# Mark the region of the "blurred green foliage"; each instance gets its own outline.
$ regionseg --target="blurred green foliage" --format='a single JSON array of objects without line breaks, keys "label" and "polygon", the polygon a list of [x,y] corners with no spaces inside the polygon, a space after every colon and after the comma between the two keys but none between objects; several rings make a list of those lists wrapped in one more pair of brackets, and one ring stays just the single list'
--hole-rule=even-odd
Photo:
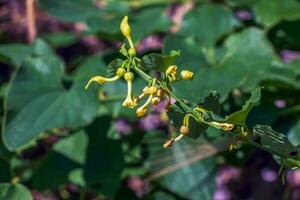
[{"label": "blurred green foliage", "polygon": [[[59,22],[69,24],[84,24],[85,28],[79,35],[71,31],[51,32],[42,33],[32,44],[18,43],[0,38],[3,42],[0,46],[0,62],[12,72],[8,76],[9,81],[1,81],[1,100],[4,106],[1,110],[2,130],[2,139],[0,143],[0,199],[11,200],[31,200],[30,190],[47,191],[61,191],[64,186],[72,184],[78,188],[72,199],[84,198],[84,195],[111,197],[115,199],[137,199],[128,188],[126,181],[129,177],[140,176],[151,182],[150,191],[142,198],[151,200],[178,199],[207,200],[212,199],[215,188],[216,171],[224,152],[228,149],[229,139],[225,133],[196,124],[193,136],[196,140],[188,138],[176,143],[169,151],[162,148],[163,141],[167,138],[165,128],[153,131],[145,131],[135,127],[129,135],[121,135],[116,128],[116,120],[122,118],[135,125],[138,123],[133,111],[120,107],[126,92],[126,83],[122,82],[101,86],[94,86],[86,92],[83,87],[93,75],[106,75],[109,62],[121,56],[116,48],[123,41],[119,29],[119,24],[124,15],[128,15],[133,32],[133,39],[138,44],[143,43],[145,38],[153,34],[162,38],[163,49],[154,49],[155,53],[141,56],[145,66],[154,66],[145,70],[154,70],[158,65],[164,68],[174,61],[180,69],[188,69],[196,73],[193,81],[179,82],[174,85],[174,93],[194,105],[200,102],[205,103],[205,97],[213,90],[219,93],[222,106],[210,111],[219,112],[224,116],[237,111],[250,96],[249,92],[258,86],[263,86],[261,104],[254,108],[246,122],[252,126],[259,124],[270,124],[274,130],[265,126],[255,126],[254,131],[266,148],[272,147],[287,154],[300,144],[299,127],[299,87],[300,61],[284,62],[280,56],[280,52],[285,49],[299,51],[300,2],[296,0],[230,0],[222,1],[122,0],[108,0],[102,5],[100,1],[84,0],[39,0],[36,7]],[[75,45],[87,37],[94,37],[111,45],[106,50],[94,55],[83,54],[68,61],[59,53],[60,49]],[[169,15],[174,15],[170,10],[190,3],[194,5],[183,17],[179,31],[170,31],[174,24]],[[252,108],[251,99],[242,112],[224,119],[245,122],[248,106]],[[134,92],[137,96],[145,84],[140,78],[134,81]],[[180,112],[169,113],[172,122],[183,117]],[[273,104],[277,99],[286,102],[285,108],[278,108]],[[104,93],[112,99],[108,101],[99,101],[98,93]],[[271,137],[279,138],[279,142],[275,144],[269,141]],[[247,12],[247,18],[239,17],[238,12]],[[45,142],[54,139],[59,140],[53,144]],[[252,96],[253,103],[259,101]],[[273,130],[288,133],[282,134]],[[206,132],[200,136],[201,130]]]}]

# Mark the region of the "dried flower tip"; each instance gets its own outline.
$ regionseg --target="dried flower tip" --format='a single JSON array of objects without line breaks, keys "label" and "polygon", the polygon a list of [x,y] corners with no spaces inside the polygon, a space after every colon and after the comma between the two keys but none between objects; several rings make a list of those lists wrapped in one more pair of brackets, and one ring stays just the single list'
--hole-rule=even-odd
[{"label": "dried flower tip", "polygon": [[232,124],[226,123],[222,123],[221,126],[222,129],[226,131],[229,131],[233,129],[234,127],[234,125]]},{"label": "dried flower tip", "polygon": [[123,35],[127,38],[129,38],[131,34],[131,29],[128,23],[128,18],[129,17],[125,16],[122,21],[120,25],[120,29]]},{"label": "dried flower tip", "polygon": [[177,72],[177,66],[176,65],[172,65],[168,67],[166,71],[166,74],[169,75],[175,75]]},{"label": "dried flower tip", "polygon": [[173,139],[175,138],[170,138],[172,139],[167,140],[163,145],[164,148],[168,148],[172,146],[175,140]]},{"label": "dried flower tip", "polygon": [[134,76],[132,72],[127,72],[126,74],[125,72],[124,79],[127,81],[132,81],[134,78]]},{"label": "dried flower tip", "polygon": [[224,123],[214,122],[210,122],[219,128],[225,130],[225,131],[229,131],[233,129],[234,128],[234,124]]},{"label": "dried flower tip", "polygon": [[126,70],[125,69],[120,67],[120,68],[117,69],[116,74],[117,76],[122,77],[123,77],[124,73],[125,75]]},{"label": "dried flower tip", "polygon": [[136,112],[137,117],[142,117],[146,114],[147,110],[147,108],[145,107],[141,107],[137,109]]},{"label": "dried flower tip", "polygon": [[160,88],[160,89],[157,90],[156,95],[156,96],[161,98],[164,97],[165,92],[164,91],[164,90]]},{"label": "dried flower tip", "polygon": [[187,80],[191,80],[193,77],[194,73],[190,71],[186,70],[182,70],[184,71],[181,71],[181,75],[182,79]]},{"label": "dried flower tip", "polygon": [[89,85],[93,82],[98,82],[96,83],[101,84],[105,83],[105,78],[101,76],[94,76],[96,77],[92,77],[88,82],[85,87],[86,91],[88,89]]},{"label": "dried flower tip", "polygon": [[150,95],[154,95],[157,91],[157,87],[156,86],[153,86],[149,87],[149,93]]},{"label": "dried flower tip", "polygon": [[153,97],[151,101],[152,104],[157,105],[158,105],[161,99],[158,97]]},{"label": "dried flower tip", "polygon": [[188,135],[189,132],[189,128],[186,126],[182,125],[180,128],[180,133],[183,135]]}]

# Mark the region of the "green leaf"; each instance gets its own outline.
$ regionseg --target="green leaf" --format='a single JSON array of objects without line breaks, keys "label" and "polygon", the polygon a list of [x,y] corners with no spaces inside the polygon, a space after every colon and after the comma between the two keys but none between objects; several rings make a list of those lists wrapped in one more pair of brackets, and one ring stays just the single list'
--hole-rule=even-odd
[{"label": "green leaf", "polygon": [[79,163],[73,161],[62,155],[53,151],[50,151],[47,155],[42,161],[42,162],[39,167],[35,170],[34,169],[34,173],[32,177],[32,181],[33,187],[39,190],[54,189],[59,187],[60,186],[71,182],[69,179],[69,175],[73,170],[78,168],[82,166],[78,164]]},{"label": "green leaf", "polygon": [[122,169],[124,168],[124,162],[121,147],[121,142],[108,139],[106,135],[109,128],[111,119],[108,117],[97,118],[89,127],[85,128],[89,138],[89,144],[87,149],[87,153],[86,162],[84,168],[84,177],[87,184],[94,190],[99,193],[106,195],[113,195],[117,190],[120,182]]},{"label": "green leaf", "polygon": [[211,157],[216,153],[216,149],[208,144],[204,144],[195,140],[186,139],[175,142],[171,148],[166,150],[162,148],[163,139],[162,141],[163,133],[157,132],[147,133],[145,137],[144,142],[147,146],[149,153],[149,158],[147,159],[146,166],[150,171],[149,180],[156,181],[165,188],[179,196],[189,199],[197,199],[209,200],[211,199],[215,189],[216,161],[215,157]]},{"label": "green leaf", "polygon": [[[213,91],[210,91],[209,96],[205,97],[203,102],[198,104],[200,106],[208,111],[210,111],[216,114],[219,114],[220,110],[220,105],[219,100],[220,96],[217,92]],[[201,134],[207,130],[209,126],[207,124],[198,122],[191,117],[190,116],[189,125],[189,134],[186,136],[193,138],[198,138]],[[181,111],[178,106],[173,109],[173,110],[168,112],[168,115],[170,119],[171,124],[178,130],[179,130],[183,122],[183,119],[186,114],[186,113]],[[176,106],[176,104],[172,107]]]},{"label": "green leaf", "polygon": [[115,76],[116,74],[116,70],[120,67],[121,67],[124,61],[125,60],[119,59],[121,58],[117,58],[113,60],[109,63],[109,64],[107,68],[107,72],[108,76]]},{"label": "green leaf", "polygon": [[84,164],[86,160],[86,152],[88,143],[88,139],[86,133],[83,131],[79,131],[75,133],[63,139],[62,139],[53,146],[54,151],[63,155],[71,160],[76,162],[80,164]]},{"label": "green leaf", "polygon": [[74,33],[70,32],[57,32],[59,33],[44,34],[43,33],[42,38],[46,40],[49,44],[55,48],[62,47],[66,47],[71,45],[75,43],[78,39]]},{"label": "green leaf", "polygon": [[291,128],[288,134],[288,138],[290,142],[291,141],[292,144],[296,146],[300,145],[300,123],[299,121],[296,125]]},{"label": "green leaf", "polygon": [[170,20],[166,14],[165,10],[161,8],[154,8],[156,7],[152,8],[145,9],[131,16],[132,20],[132,24],[130,21],[130,25],[132,28],[132,37],[134,41],[138,41],[145,37],[146,36],[156,32],[164,32],[168,31],[172,24]]},{"label": "green leaf", "polygon": [[232,6],[251,6],[255,3],[261,0],[226,0],[227,3]]},{"label": "green leaf", "polygon": [[[62,62],[43,41],[38,39],[34,46],[34,54],[30,56],[23,62],[11,84],[6,100],[8,103],[6,106],[6,121],[4,129],[3,139],[5,144],[10,150],[14,150],[24,145],[37,136],[41,132],[54,128],[63,128],[61,127],[74,128],[79,127],[90,123],[97,113],[98,102],[97,93],[95,89],[84,90],[84,86],[91,77],[106,70],[99,68],[95,62],[88,61],[72,76],[73,82],[64,78],[63,73],[64,67]],[[101,58],[93,58],[101,64]]]},{"label": "green leaf", "polygon": [[100,12],[101,14],[101,10],[98,10],[93,2],[94,1],[84,0],[63,0],[65,1],[57,0],[40,0],[39,3],[40,7],[46,12],[51,15],[63,21],[70,22],[84,21],[90,17],[95,15],[99,15]]},{"label": "green leaf", "polygon": [[259,22],[263,23],[265,26],[270,27],[274,25],[283,20],[290,21],[292,21],[300,19],[300,5],[299,1],[295,0],[271,0],[273,1],[259,0],[254,6],[254,10]]},{"label": "green leaf", "polygon": [[[198,99],[207,94],[211,89],[219,92],[223,101],[232,90],[240,87],[246,90],[249,90],[257,87],[257,86],[264,78],[262,74],[266,73],[267,69],[270,69],[273,57],[273,50],[265,37],[263,32],[255,28],[249,28],[232,35],[225,40],[224,45],[226,50],[224,55],[219,59],[217,59],[217,49],[212,49],[210,56],[206,55],[205,58],[201,50],[201,46],[196,41],[189,38],[171,37],[167,37],[165,41],[165,46],[166,50],[173,49],[181,49],[181,56],[175,62],[177,65],[194,72],[194,79],[189,81],[180,81],[174,84],[174,92],[180,97],[187,99],[192,102],[197,103]],[[256,50],[260,48],[260,52]]]},{"label": "green leaf", "polygon": [[71,171],[70,172],[68,176],[68,180],[69,179],[71,183],[78,185],[82,187],[86,187],[86,183],[84,179],[84,173],[83,168],[78,168],[76,169],[75,169]]},{"label": "green leaf", "polygon": [[3,183],[5,184],[0,184],[0,199],[7,200],[33,200],[33,199],[29,190],[22,185],[20,184],[15,184],[15,185],[7,183]]},{"label": "green leaf", "polygon": [[168,67],[173,64],[177,57],[180,56],[180,53],[181,52],[172,50],[169,55],[163,55],[155,53],[153,53],[143,56],[141,62],[141,67],[145,70],[157,70],[163,72],[165,72]]},{"label": "green leaf", "polygon": [[253,107],[260,101],[261,95],[261,91],[260,87],[259,87],[252,91],[252,92],[250,97],[243,106],[241,110],[238,111],[231,114],[225,118],[225,122],[246,127],[246,121],[249,114]]},{"label": "green leaf", "polygon": [[21,44],[2,44],[4,45],[0,45],[0,60],[6,62],[15,66],[15,67],[19,67],[24,59],[31,53],[32,49],[29,45]]},{"label": "green leaf", "polygon": [[231,32],[238,24],[237,20],[236,20],[231,12],[227,7],[220,5],[203,5],[190,11],[184,18],[179,34],[185,36],[191,36],[196,37],[201,45],[206,47],[210,47],[214,46],[215,42],[219,39],[224,35]]},{"label": "green leaf", "polygon": [[8,160],[2,159],[0,157],[0,183],[5,182],[9,182],[11,179],[12,178],[11,175],[10,165]]},{"label": "green leaf", "polygon": [[[107,13],[95,17],[91,17],[87,20],[88,28],[88,33],[99,33],[97,32],[113,35],[120,35],[119,25],[124,15],[129,15],[129,23],[131,27],[132,31],[132,37],[134,42],[138,42],[146,36],[158,32],[164,32],[168,31],[172,24],[170,20],[167,16],[164,9],[157,7],[159,8],[150,8],[138,10],[138,12],[128,13],[123,13],[117,12],[111,13],[107,8]],[[120,3],[118,0],[118,7],[120,7]]]},{"label": "green leaf", "polygon": [[286,135],[283,134],[275,131],[269,126],[267,125],[256,125],[253,129],[254,134],[256,134],[260,137],[260,141],[263,146],[269,149],[274,152],[276,152],[286,158],[290,157],[291,156],[290,153],[296,150],[296,147],[287,139]]}]

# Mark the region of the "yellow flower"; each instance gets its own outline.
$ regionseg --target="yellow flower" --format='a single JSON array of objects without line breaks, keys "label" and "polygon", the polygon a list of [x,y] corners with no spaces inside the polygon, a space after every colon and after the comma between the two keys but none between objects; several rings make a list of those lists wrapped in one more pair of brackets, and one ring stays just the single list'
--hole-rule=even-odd
[{"label": "yellow flower", "polygon": [[141,107],[137,109],[136,112],[137,117],[142,117],[146,114],[147,110],[147,107]]},{"label": "yellow flower", "polygon": [[101,85],[102,84],[106,82],[112,82],[118,80],[120,77],[116,75],[117,76],[115,76],[111,78],[107,78],[100,76],[96,76],[91,78],[86,85],[85,88],[87,90],[89,86],[92,82],[96,82]]},{"label": "yellow flower", "polygon": [[181,70],[181,75],[182,79],[187,80],[191,80],[193,77],[194,73],[188,70],[183,70],[182,72]]},{"label": "yellow flower", "polygon": [[158,97],[153,97],[151,101],[152,104],[157,105],[158,105],[161,99]]},{"label": "yellow flower", "polygon": [[165,94],[164,90],[160,88],[160,89],[157,90],[156,95],[157,96],[161,98],[164,97]]},{"label": "yellow flower", "polygon": [[122,21],[120,25],[120,29],[123,35],[127,38],[131,37],[131,28],[128,23],[128,16],[125,16]]},{"label": "yellow flower", "polygon": [[[137,109],[136,114],[139,118],[140,117],[145,116],[143,115],[147,112],[147,108],[151,103],[154,96],[153,95],[153,94],[150,94],[147,100],[141,107]],[[149,91],[151,87],[153,87],[152,85],[149,89]]]},{"label": "yellow flower", "polygon": [[168,67],[165,73],[166,73],[166,76],[170,82],[175,82],[177,79],[177,67],[176,65],[172,65]]},{"label": "yellow flower", "polygon": [[136,106],[137,104],[137,100],[134,100],[132,97],[132,81],[134,78],[134,77],[133,73],[129,72],[128,72],[124,74],[124,78],[127,82],[127,96],[126,98],[122,104],[123,107],[127,107],[132,108]]},{"label": "yellow flower", "polygon": [[112,82],[117,80],[124,75],[125,71],[125,69],[123,68],[118,68],[116,72],[116,75],[115,76],[111,78],[107,78],[100,76],[96,76],[91,78],[86,85],[85,88],[87,90],[89,86],[92,82],[96,82],[101,85],[102,84],[106,82]]},{"label": "yellow flower", "polygon": [[125,36],[129,43],[130,47],[130,50],[129,48],[128,52],[130,55],[135,55],[136,53],[136,51],[133,43],[131,37],[131,28],[128,23],[128,18],[129,17],[125,16],[122,21],[120,25],[120,29],[123,35]]},{"label": "yellow flower", "polygon": [[157,87],[155,86],[151,86],[151,88],[150,86],[148,91],[150,95],[154,95],[157,91]]}]

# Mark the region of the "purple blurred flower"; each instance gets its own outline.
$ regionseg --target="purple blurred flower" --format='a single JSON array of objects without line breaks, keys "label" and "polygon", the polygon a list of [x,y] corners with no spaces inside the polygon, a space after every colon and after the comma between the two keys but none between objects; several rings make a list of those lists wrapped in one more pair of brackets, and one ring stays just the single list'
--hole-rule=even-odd
[{"label": "purple blurred flower", "polygon": [[286,101],[282,100],[276,100],[274,103],[274,105],[278,108],[285,108],[286,104]]},{"label": "purple blurred flower", "polygon": [[152,130],[159,127],[161,125],[161,121],[160,116],[159,114],[148,114],[148,115],[141,119],[140,122],[140,127],[145,130],[147,131]]},{"label": "purple blurred flower", "polygon": [[245,10],[238,10],[235,14],[238,19],[242,21],[244,21],[252,19],[251,13]]},{"label": "purple blurred flower", "polygon": [[122,134],[127,134],[131,132],[132,131],[132,127],[124,120],[122,119],[118,119],[120,120],[117,120],[115,124],[116,126],[116,130]]},{"label": "purple blurred flower", "polygon": [[162,47],[162,37],[161,37],[157,35],[151,35],[143,39],[139,46],[138,47],[138,51],[140,52],[144,52],[150,49],[161,49]]},{"label": "purple blurred flower", "polygon": [[236,168],[237,167],[228,166],[224,166],[219,169],[218,174],[216,178],[217,187],[218,186],[222,186],[229,182],[229,181],[233,179],[237,179],[240,175],[240,169]]},{"label": "purple blurred flower", "polygon": [[261,170],[261,175],[262,179],[266,182],[271,182],[269,183],[276,181],[278,177],[277,172],[273,170],[268,168],[265,168]]},{"label": "purple blurred flower", "polygon": [[291,170],[293,171],[289,171],[286,175],[286,179],[289,184],[294,187],[299,187],[300,185],[300,170]]},{"label": "purple blurred flower", "polygon": [[296,189],[292,191],[292,195],[291,200],[299,200],[300,198],[300,190],[298,189]]},{"label": "purple blurred flower", "polygon": [[283,50],[280,53],[282,58],[284,61],[284,62],[288,63],[294,60],[299,60],[300,58],[300,53],[299,51]]},{"label": "purple blurred flower", "polygon": [[213,196],[213,200],[229,200],[231,196],[230,192],[227,188],[223,186],[224,187],[217,187],[215,191]]},{"label": "purple blurred flower", "polygon": [[176,32],[180,29],[182,22],[182,20],[186,13],[193,8],[194,4],[192,1],[188,1],[188,2],[181,4],[174,4],[168,8],[166,15],[170,17],[174,24],[171,29],[171,32],[175,33]]},{"label": "purple blurred flower", "polygon": [[127,184],[129,188],[130,188],[135,192],[136,196],[141,197],[145,195],[149,190],[149,186],[147,182],[143,181],[140,177],[134,176],[132,177],[131,177],[127,180]]},{"label": "purple blurred flower", "polygon": [[50,195],[47,195],[35,190],[32,190],[31,193],[34,200],[57,200],[59,199],[54,196],[49,194]]}]

